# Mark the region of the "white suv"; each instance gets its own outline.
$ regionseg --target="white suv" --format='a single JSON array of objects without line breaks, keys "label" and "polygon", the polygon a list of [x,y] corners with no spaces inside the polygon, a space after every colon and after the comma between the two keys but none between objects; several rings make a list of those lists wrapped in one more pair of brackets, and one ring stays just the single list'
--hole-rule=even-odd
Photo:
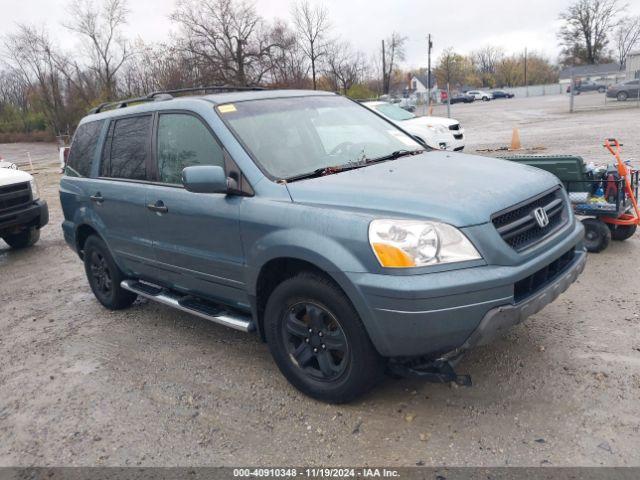
[{"label": "white suv", "polygon": [[23,248],[28,247],[36,243],[40,236],[40,229],[48,223],[49,217],[47,202],[39,199],[38,190],[34,178],[26,172],[18,170],[14,164],[0,161],[0,236],[11,248]]},{"label": "white suv", "polygon": [[425,116],[419,117],[401,108],[396,105],[380,101],[370,101],[362,103],[363,105],[386,118],[430,147],[436,149],[454,151],[462,151],[465,145],[464,136],[464,131],[459,122],[456,120],[444,117]]},{"label": "white suv", "polygon": [[481,90],[473,90],[465,92],[469,95],[473,96],[476,100],[489,101],[493,99],[493,94],[490,92],[485,91]]}]

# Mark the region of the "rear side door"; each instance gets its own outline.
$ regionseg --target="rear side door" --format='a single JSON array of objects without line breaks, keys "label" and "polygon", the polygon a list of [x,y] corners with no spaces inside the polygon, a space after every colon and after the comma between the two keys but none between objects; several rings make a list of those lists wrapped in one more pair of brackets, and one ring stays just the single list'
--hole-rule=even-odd
[{"label": "rear side door", "polygon": [[231,304],[247,304],[243,278],[244,257],[240,240],[239,207],[244,197],[221,194],[201,194],[188,192],[181,184],[182,170],[188,166],[201,165],[216,165],[225,168],[225,154],[222,147],[205,122],[195,115],[187,112],[162,112],[157,117],[155,152],[155,184],[150,187],[148,201],[150,209],[147,214],[157,262],[173,286]]},{"label": "rear side door", "polygon": [[153,272],[152,265],[154,258],[153,245],[149,236],[148,213],[146,206],[151,153],[151,134],[154,117],[150,114],[145,114],[112,119],[106,136],[102,152],[98,178],[94,183],[90,198],[101,228],[101,232],[117,262],[130,275],[141,277],[150,276]]}]

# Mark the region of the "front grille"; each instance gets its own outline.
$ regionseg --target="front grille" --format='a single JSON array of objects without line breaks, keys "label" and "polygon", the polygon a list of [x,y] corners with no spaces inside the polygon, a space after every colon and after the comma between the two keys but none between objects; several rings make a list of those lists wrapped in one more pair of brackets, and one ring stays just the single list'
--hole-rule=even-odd
[{"label": "front grille", "polygon": [[28,182],[24,183],[9,185],[0,187],[0,213],[3,213],[11,211],[28,204],[31,202],[31,190]]},{"label": "front grille", "polygon": [[458,123],[459,124],[454,124],[449,126],[449,130],[456,131],[460,130],[460,124]]},{"label": "front grille", "polygon": [[571,264],[575,256],[575,250],[572,248],[559,258],[533,274],[517,282],[514,286],[514,297],[516,304],[535,294],[554,280]]},{"label": "front grille", "polygon": [[[525,250],[547,237],[566,224],[568,217],[566,205],[562,189],[558,187],[554,191],[543,194],[522,204],[517,205],[505,211],[499,212],[492,217],[492,222],[504,241],[517,251]],[[541,228],[534,217],[534,210],[541,208],[547,212],[549,224]]]},{"label": "front grille", "polygon": [[454,138],[457,140],[462,140],[463,138],[463,134],[454,134]]}]

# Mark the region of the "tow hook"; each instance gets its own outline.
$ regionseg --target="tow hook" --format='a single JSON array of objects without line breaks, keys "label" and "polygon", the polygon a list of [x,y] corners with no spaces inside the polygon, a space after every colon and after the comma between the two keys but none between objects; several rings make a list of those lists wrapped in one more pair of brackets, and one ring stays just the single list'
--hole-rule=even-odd
[{"label": "tow hook", "polygon": [[433,361],[423,363],[409,362],[401,362],[393,361],[389,362],[388,367],[389,372],[394,376],[405,377],[420,378],[429,382],[438,383],[448,383],[453,382],[460,386],[471,387],[472,383],[470,375],[458,375],[455,371],[451,362],[446,359],[438,359]]}]

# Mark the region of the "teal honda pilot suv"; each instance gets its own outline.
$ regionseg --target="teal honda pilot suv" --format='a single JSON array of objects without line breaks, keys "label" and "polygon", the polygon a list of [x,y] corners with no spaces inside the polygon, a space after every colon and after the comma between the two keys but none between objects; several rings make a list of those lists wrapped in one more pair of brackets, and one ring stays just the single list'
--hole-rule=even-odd
[{"label": "teal honda pilot suv", "polygon": [[541,309],[568,288],[584,269],[583,227],[573,216],[565,190],[556,177],[544,171],[502,160],[427,149],[399,127],[354,101],[327,92],[213,88],[158,93],[98,107],[88,114],[77,128],[60,190],[64,237],[84,262],[89,284],[99,302],[109,309],[127,308],[139,295],[235,329],[256,333],[267,342],[278,368],[294,386],[312,397],[330,402],[348,402],[372,388],[385,370],[437,381],[468,381],[451,368],[467,349],[486,342]]}]

